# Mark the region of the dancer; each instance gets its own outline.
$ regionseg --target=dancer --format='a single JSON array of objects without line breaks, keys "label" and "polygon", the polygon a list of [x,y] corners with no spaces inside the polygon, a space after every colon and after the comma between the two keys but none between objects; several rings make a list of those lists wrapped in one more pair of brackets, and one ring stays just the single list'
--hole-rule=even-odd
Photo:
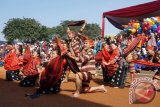
[{"label": "dancer", "polygon": [[115,76],[116,74],[117,69],[118,71],[118,60],[120,55],[118,47],[113,43],[110,44],[110,50],[111,48],[110,53],[110,57],[108,62],[104,62],[103,64],[107,66],[107,71],[109,75],[112,79],[110,82],[111,83],[114,85],[115,85],[118,83],[114,80],[117,80],[115,79],[119,77]]},{"label": "dancer", "polygon": [[68,53],[66,47],[64,47],[64,46],[58,38],[57,39],[57,44],[59,48],[57,48],[57,50],[59,49],[60,50],[60,54],[58,54],[55,58],[51,59],[43,71],[42,70],[40,81],[40,86],[36,91],[35,93],[31,94],[26,94],[26,96],[29,96],[31,98],[36,98],[43,94],[59,93],[60,91],[60,87],[62,79],[61,79],[65,70],[66,70],[67,66],[69,66],[69,68],[73,71],[71,72],[77,73],[75,72],[80,72],[78,66],[76,64],[75,60],[73,59],[68,55],[66,54]]},{"label": "dancer", "polygon": [[[84,20],[80,20],[82,21],[74,21],[69,23],[67,29],[68,36],[69,40],[68,48],[70,53],[70,57],[71,57],[77,61],[76,62],[79,68],[79,70],[81,65],[80,61],[76,60],[77,58],[78,58],[82,49],[83,39],[84,36],[82,34],[84,29],[86,25],[86,21]],[[80,30],[76,33],[77,32],[74,32],[71,30],[71,26],[81,26]],[[66,76],[63,82],[68,82],[68,78],[70,71],[70,69],[67,69]]]},{"label": "dancer", "polygon": [[41,65],[40,67],[41,61],[40,56],[40,52],[41,51],[37,50],[33,52],[33,57],[31,54],[29,45],[28,47],[27,45],[26,50],[24,54],[24,63],[23,67],[22,72],[24,76],[24,78],[25,79],[21,80],[22,81],[18,84],[22,87],[30,87],[35,85],[36,83],[39,84],[38,80],[39,76],[39,74],[41,71]]},{"label": "dancer", "polygon": [[129,66],[129,70],[131,78],[131,81],[133,81],[135,77],[135,63],[132,61],[137,59],[137,56],[134,52],[133,50],[132,52],[130,52],[126,58],[127,63],[128,61]]},{"label": "dancer", "polygon": [[[153,77],[153,81],[154,79],[157,83],[159,79],[160,81],[160,67],[156,67],[155,71],[156,70],[157,70],[154,76]],[[158,51],[157,51],[153,59],[153,62],[156,63],[160,64],[160,50]]]},{"label": "dancer", "polygon": [[93,45],[93,41],[89,40],[85,40],[84,46],[82,52],[80,54],[79,59],[81,62],[81,72],[78,72],[76,75],[76,91],[73,96],[74,97],[79,97],[81,92],[83,93],[87,93],[92,92],[99,90],[100,91],[107,92],[107,91],[104,86],[105,85],[101,85],[96,87],[91,87],[89,86],[90,80],[92,80],[95,76],[96,72],[95,61],[93,52],[91,48],[94,44]]},{"label": "dancer", "polygon": [[110,83],[112,79],[112,76],[110,76],[108,71],[107,70],[107,65],[104,63],[108,63],[108,62],[110,58],[110,52],[109,54],[110,50],[109,46],[110,45],[106,44],[105,45],[102,49],[102,67],[103,77],[103,81],[106,83]]},{"label": "dancer", "polygon": [[19,73],[22,63],[22,60],[21,59],[19,50],[14,47],[15,46],[9,45],[8,44],[9,52],[4,61],[4,67],[7,71],[6,72],[6,79],[7,81],[20,80],[21,79],[21,75],[20,77]]}]

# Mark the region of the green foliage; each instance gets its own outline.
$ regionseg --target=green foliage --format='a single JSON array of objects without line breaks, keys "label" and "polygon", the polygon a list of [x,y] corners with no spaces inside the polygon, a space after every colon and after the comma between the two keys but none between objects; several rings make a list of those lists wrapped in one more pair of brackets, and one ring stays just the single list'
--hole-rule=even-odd
[{"label": "green foliage", "polygon": [[115,36],[119,36],[122,35],[124,37],[128,36],[128,34],[126,32],[122,31],[121,31]]},{"label": "green foliage", "polygon": [[[24,19],[17,18],[13,18],[8,21],[2,32],[5,36],[5,37],[9,44],[10,43],[14,41],[14,40],[18,40],[24,43],[34,43],[38,41],[44,40],[48,41],[52,39],[54,35],[56,35],[61,38],[66,37],[67,33],[66,34],[67,24],[71,21],[65,20],[67,21],[62,21],[58,26],[50,28],[47,27],[42,25],[34,19],[28,18],[22,18]],[[84,30],[84,35],[85,35],[92,39],[93,38],[101,34],[101,30],[98,24],[87,24],[85,29]],[[71,30],[78,32],[80,30],[81,26],[73,26],[75,27],[71,27]]]},{"label": "green foliage", "polygon": [[[83,31],[84,35],[85,35],[92,39],[93,38],[94,38],[100,35],[101,33],[101,29],[98,24],[87,24],[85,30],[84,28],[84,33]],[[66,21],[62,21],[59,26],[52,28],[54,33],[60,36],[61,37],[68,35],[66,34],[67,24],[67,23],[71,22],[67,20]],[[81,26],[72,26],[74,27],[70,27],[72,31],[77,32],[80,30]]]},{"label": "green foliage", "polygon": [[46,26],[42,26],[41,28],[40,35],[38,39],[40,41],[44,40],[47,41],[51,40],[53,35],[53,32],[51,28],[47,28]]},{"label": "green foliage", "polygon": [[92,39],[100,35],[101,33],[101,29],[98,24],[87,24],[85,30],[84,29],[84,34],[88,36],[88,37]]},{"label": "green foliage", "polygon": [[42,40],[44,38],[49,38],[47,37],[51,31],[46,27],[41,25],[41,24],[34,19],[28,18],[22,18],[24,19],[16,18],[12,18],[14,19],[10,19],[6,24],[5,29],[4,27],[3,32],[4,34],[6,39],[11,42],[17,39],[18,40],[22,42],[29,43],[33,43],[37,41],[38,40]]}]

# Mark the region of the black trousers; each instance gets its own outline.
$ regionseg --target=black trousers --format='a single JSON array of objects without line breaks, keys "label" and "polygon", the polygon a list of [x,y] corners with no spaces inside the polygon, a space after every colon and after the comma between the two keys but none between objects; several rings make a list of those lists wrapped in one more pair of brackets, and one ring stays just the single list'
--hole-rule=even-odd
[{"label": "black trousers", "polygon": [[20,81],[19,85],[22,87],[33,87],[35,85],[37,78],[38,80],[39,74],[36,75],[30,76],[28,76],[26,77]]},{"label": "black trousers", "polygon": [[107,69],[105,69],[102,65],[103,78],[103,82],[106,83],[110,83],[112,79],[112,76],[109,76],[108,71],[107,73]]},{"label": "black trousers", "polygon": [[20,80],[23,78],[21,77],[23,76],[19,75],[19,70],[10,70],[6,71],[6,79],[7,81]]}]

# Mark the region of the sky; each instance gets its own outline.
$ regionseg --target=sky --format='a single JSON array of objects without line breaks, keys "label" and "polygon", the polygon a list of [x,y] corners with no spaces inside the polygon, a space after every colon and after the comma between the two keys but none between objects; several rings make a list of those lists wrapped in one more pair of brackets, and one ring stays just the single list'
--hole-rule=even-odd
[{"label": "sky", "polygon": [[[54,27],[58,25],[63,21],[68,20],[86,20],[88,24],[89,23],[97,23],[101,27],[102,20],[102,16],[103,12],[105,12],[118,9],[127,7],[153,1],[155,0],[0,0],[0,41],[5,39],[4,38],[2,32],[3,28],[4,30],[5,24],[9,19],[16,18],[33,18],[40,23],[48,27]],[[108,35],[112,34],[114,35],[118,33],[119,31],[106,20],[106,27],[105,34]]]}]

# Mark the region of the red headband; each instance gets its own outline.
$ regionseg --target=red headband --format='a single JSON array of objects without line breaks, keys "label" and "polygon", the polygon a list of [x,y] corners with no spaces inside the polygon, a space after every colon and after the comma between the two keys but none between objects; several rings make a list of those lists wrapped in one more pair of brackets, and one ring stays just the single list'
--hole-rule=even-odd
[{"label": "red headband", "polygon": [[87,42],[91,45],[89,46],[94,46],[94,42],[93,41],[88,39],[89,40],[85,40],[85,42]]}]

